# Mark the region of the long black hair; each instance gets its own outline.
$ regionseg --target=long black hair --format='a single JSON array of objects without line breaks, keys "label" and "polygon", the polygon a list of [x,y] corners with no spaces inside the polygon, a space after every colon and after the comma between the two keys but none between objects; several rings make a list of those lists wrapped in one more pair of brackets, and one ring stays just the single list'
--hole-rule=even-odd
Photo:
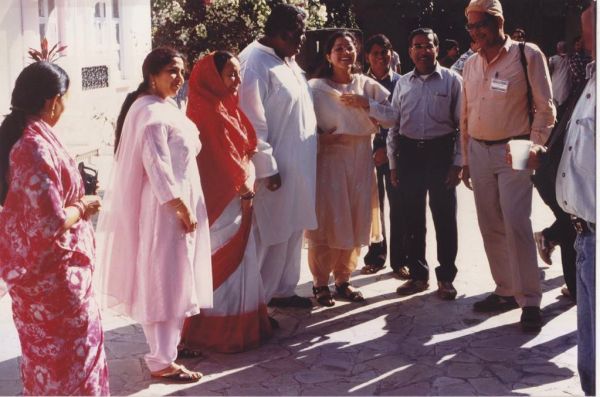
[{"label": "long black hair", "polygon": [[[349,31],[345,30],[341,30],[343,31],[338,31],[330,35],[325,45],[322,59],[321,63],[313,77],[320,78],[329,78],[333,75],[333,71],[332,67],[327,60],[327,55],[329,55],[334,47],[335,43],[338,38],[346,37],[350,39],[354,45],[357,52],[357,59],[358,57],[358,45],[356,37]],[[352,73],[359,73],[360,69],[359,65],[355,63],[352,68]]]},{"label": "long black hair", "polygon": [[22,70],[16,80],[11,99],[11,111],[4,119],[0,125],[0,204],[4,204],[9,188],[8,178],[9,174],[9,156],[12,148],[21,137],[25,128],[28,117],[40,114],[47,100],[66,93],[69,87],[70,80],[66,72],[56,64],[40,61],[29,65]]},{"label": "long black hair", "polygon": [[150,87],[150,76],[159,74],[162,69],[169,64],[176,58],[181,58],[185,62],[185,58],[180,52],[168,47],[160,47],[151,51],[144,60],[142,67],[143,80],[135,91],[129,93],[126,97],[122,105],[116,124],[114,150],[116,153],[120,139],[125,118],[130,108],[136,99],[142,94],[148,91]]}]

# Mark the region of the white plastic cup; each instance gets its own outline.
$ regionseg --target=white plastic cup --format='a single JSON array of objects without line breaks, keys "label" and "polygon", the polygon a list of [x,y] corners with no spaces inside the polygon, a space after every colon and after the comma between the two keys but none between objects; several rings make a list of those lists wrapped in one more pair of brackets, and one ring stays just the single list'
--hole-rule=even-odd
[{"label": "white plastic cup", "polygon": [[508,143],[512,160],[512,168],[515,170],[524,170],[527,168],[527,164],[529,157],[530,150],[532,146],[533,142],[529,140],[512,140],[508,142]]}]

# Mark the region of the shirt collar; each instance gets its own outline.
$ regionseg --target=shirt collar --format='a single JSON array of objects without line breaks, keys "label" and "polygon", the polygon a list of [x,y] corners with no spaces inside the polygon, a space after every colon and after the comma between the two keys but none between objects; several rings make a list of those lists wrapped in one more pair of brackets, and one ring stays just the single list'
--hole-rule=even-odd
[{"label": "shirt collar", "polygon": [[[442,77],[441,72],[441,65],[436,60],[436,64],[434,69],[430,76],[436,74],[441,78]],[[410,77],[411,81],[413,78],[418,78],[419,74],[417,73],[416,68],[412,68],[414,69],[409,73],[411,73]]]},{"label": "shirt collar", "polygon": [[391,68],[392,67],[388,68],[388,72],[386,74],[382,79],[378,79],[372,72],[370,68],[368,69],[367,74],[370,77],[377,81],[382,81],[388,79],[390,79],[391,80],[393,76],[393,72]]},{"label": "shirt collar", "polygon": [[[497,58],[498,59],[503,51],[508,53],[512,45],[517,44],[517,43],[510,38],[510,36],[505,34],[505,40],[497,55],[490,63],[494,62]],[[476,53],[481,57],[485,59],[481,49],[478,49]]]},{"label": "shirt collar", "polygon": [[590,62],[586,65],[586,79],[589,80],[595,73],[595,60]]}]

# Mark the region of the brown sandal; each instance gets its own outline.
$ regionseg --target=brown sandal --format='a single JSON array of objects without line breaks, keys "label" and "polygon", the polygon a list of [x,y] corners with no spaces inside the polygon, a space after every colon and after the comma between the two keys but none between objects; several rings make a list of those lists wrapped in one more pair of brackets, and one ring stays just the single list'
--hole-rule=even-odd
[{"label": "brown sandal", "polygon": [[335,302],[331,293],[328,286],[324,286],[318,287],[313,286],[313,294],[318,303],[322,306],[331,307],[335,305]]},{"label": "brown sandal", "polygon": [[345,300],[356,303],[365,301],[365,299],[362,294],[362,293],[358,291],[353,291],[350,287],[350,283],[346,282],[339,286],[335,284],[337,298]]},{"label": "brown sandal", "polygon": [[191,371],[184,366],[173,363],[171,366],[163,370],[155,372],[151,372],[151,377],[169,381],[184,383],[188,383],[197,382],[204,376],[201,372]]}]

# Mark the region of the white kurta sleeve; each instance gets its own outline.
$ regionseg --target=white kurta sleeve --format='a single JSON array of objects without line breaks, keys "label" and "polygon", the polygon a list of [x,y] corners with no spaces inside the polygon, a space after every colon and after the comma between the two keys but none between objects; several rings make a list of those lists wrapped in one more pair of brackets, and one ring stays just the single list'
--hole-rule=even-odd
[{"label": "white kurta sleeve", "polygon": [[276,174],[279,172],[276,160],[273,154],[273,149],[269,141],[269,134],[265,108],[263,103],[266,101],[269,91],[268,82],[252,69],[247,69],[244,73],[242,83],[239,89],[240,102],[240,106],[252,124],[256,132],[257,138],[257,153],[251,158],[254,165],[257,179],[268,177]]},{"label": "white kurta sleeve", "polygon": [[160,203],[163,204],[171,200],[181,196],[180,192],[175,180],[172,167],[171,154],[168,142],[168,131],[166,126],[159,124],[154,124],[146,127],[142,137],[142,160],[145,171],[148,177],[151,188]]},{"label": "white kurta sleeve", "polygon": [[397,120],[397,113],[388,100],[390,93],[387,89],[373,79],[367,77],[365,84],[365,93],[367,94],[369,101],[369,116],[375,119],[385,128],[393,127]]}]

